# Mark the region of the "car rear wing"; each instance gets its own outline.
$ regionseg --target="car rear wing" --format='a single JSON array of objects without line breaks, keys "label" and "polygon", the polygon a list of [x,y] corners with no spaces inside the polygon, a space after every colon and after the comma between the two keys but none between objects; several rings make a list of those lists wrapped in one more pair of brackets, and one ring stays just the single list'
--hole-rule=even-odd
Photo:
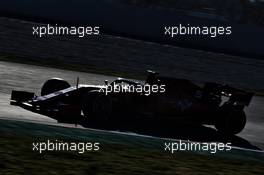
[{"label": "car rear wing", "polygon": [[240,89],[237,89],[226,85],[221,88],[223,88],[222,93],[226,96],[230,97],[229,101],[230,100],[232,102],[237,102],[241,105],[245,106],[249,106],[250,103],[254,95],[254,93],[245,91]]},{"label": "car rear wing", "polygon": [[229,101],[233,103],[237,103],[240,105],[245,106],[249,106],[250,103],[254,95],[254,93],[245,91],[240,89],[234,88],[227,85],[225,85],[214,83],[206,83],[204,88],[205,90],[205,91],[223,96],[229,97]]}]

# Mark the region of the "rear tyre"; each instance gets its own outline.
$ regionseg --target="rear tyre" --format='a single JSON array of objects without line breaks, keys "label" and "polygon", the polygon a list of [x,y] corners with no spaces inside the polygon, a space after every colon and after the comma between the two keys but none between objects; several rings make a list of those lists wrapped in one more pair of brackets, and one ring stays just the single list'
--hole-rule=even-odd
[{"label": "rear tyre", "polygon": [[45,82],[42,87],[41,92],[41,96],[47,95],[53,93],[70,87],[70,84],[66,81],[62,79],[56,78],[52,78],[54,79],[50,79]]},{"label": "rear tyre", "polygon": [[246,115],[244,111],[243,110],[231,105],[225,105],[221,107],[220,112],[215,125],[216,129],[221,133],[225,134],[226,135],[234,135],[240,133],[244,128],[246,124]]},{"label": "rear tyre", "polygon": [[112,101],[110,97],[98,91],[91,91],[84,95],[81,106],[82,111],[87,120],[92,121],[103,123],[109,121],[110,116],[112,112]]}]

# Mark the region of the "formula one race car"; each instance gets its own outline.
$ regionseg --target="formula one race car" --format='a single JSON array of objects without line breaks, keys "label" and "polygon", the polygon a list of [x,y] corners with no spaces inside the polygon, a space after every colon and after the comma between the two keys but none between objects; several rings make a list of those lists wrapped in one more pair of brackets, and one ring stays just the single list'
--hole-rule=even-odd
[{"label": "formula one race car", "polygon": [[162,77],[152,71],[148,71],[149,74],[144,84],[133,81],[119,78],[109,84],[106,80],[104,85],[97,86],[95,85],[80,85],[78,80],[76,86],[72,86],[64,80],[56,78],[46,81],[42,87],[40,96],[36,96],[34,93],[21,91],[12,91],[11,100],[11,105],[19,106],[25,109],[57,119],[58,122],[77,123],[81,120],[87,122],[93,122],[101,124],[109,124],[113,121],[118,121],[127,120],[132,118],[140,120],[146,118],[153,120],[160,121],[164,120],[175,121],[179,119],[200,124],[214,125],[219,132],[226,134],[236,134],[242,131],[246,123],[246,117],[244,108],[250,104],[253,94],[245,91],[233,88],[228,86],[215,83],[206,83],[201,87],[185,79],[181,79]]}]

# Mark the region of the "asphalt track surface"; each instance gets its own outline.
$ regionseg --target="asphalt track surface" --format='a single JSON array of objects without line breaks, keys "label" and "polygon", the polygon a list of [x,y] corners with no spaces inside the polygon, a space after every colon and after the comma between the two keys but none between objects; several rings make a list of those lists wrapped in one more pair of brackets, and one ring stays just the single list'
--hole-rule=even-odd
[{"label": "asphalt track surface", "polygon": [[[70,127],[75,127],[74,125],[57,123],[57,121],[47,117],[27,111],[18,107],[9,105],[11,90],[23,90],[35,92],[39,93],[41,86],[43,82],[50,78],[55,77],[59,77],[69,81],[73,86],[76,82],[77,77],[81,78],[80,79],[80,83],[89,84],[103,84],[106,79],[110,81],[116,78],[116,77],[86,73],[79,72],[69,71],[58,69],[44,67],[21,64],[5,62],[0,61],[0,75],[1,79],[0,84],[0,119],[23,121],[30,122],[47,124]],[[263,109],[264,102],[264,98],[262,97],[255,96],[250,106],[246,109],[246,113],[248,117],[247,125],[243,131],[234,138],[235,146],[252,149],[264,149],[264,139],[263,135],[264,131],[264,107]],[[215,129],[204,127],[207,128],[200,132],[204,137],[208,137],[208,132],[207,134],[203,133],[209,131],[213,133]],[[171,136],[171,138],[178,139],[183,138],[179,135]]]},{"label": "asphalt track surface", "polygon": [[183,48],[126,38],[100,34],[100,37],[88,37],[80,38],[73,36],[50,36],[41,38],[32,35],[32,27],[42,26],[43,24],[20,20],[0,17],[0,60],[7,60],[11,59],[23,63],[34,63],[40,65],[52,65],[52,67],[63,67],[74,68],[81,71],[91,70],[95,72],[125,74],[135,77],[142,77],[146,70],[154,70],[162,75],[178,78],[184,78],[192,80],[196,82],[214,82],[226,84],[239,88],[263,92],[264,83],[263,79],[264,75],[264,59],[255,59],[244,57],[240,57],[187,48]]}]

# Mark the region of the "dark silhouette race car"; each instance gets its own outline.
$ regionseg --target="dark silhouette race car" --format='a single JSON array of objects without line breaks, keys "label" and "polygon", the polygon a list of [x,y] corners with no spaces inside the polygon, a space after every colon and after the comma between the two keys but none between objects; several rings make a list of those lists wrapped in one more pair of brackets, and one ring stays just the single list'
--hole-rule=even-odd
[{"label": "dark silhouette race car", "polygon": [[219,132],[230,135],[236,134],[242,131],[246,123],[246,116],[243,108],[249,105],[254,94],[246,91],[234,88],[229,86],[211,82],[205,83],[201,86],[185,79],[179,79],[160,76],[157,72],[149,71],[145,83],[140,83],[135,81],[119,78],[110,83],[106,80],[104,85],[85,85],[77,83],[74,87],[64,80],[56,78],[51,79],[45,82],[42,87],[40,97],[34,93],[22,91],[12,91],[11,100],[11,105],[19,106],[25,109],[57,119],[58,122],[75,123],[82,121],[106,125],[116,121],[122,121],[132,119],[143,120],[147,119],[158,122],[165,120],[172,122],[184,121],[201,124],[214,125]]}]

